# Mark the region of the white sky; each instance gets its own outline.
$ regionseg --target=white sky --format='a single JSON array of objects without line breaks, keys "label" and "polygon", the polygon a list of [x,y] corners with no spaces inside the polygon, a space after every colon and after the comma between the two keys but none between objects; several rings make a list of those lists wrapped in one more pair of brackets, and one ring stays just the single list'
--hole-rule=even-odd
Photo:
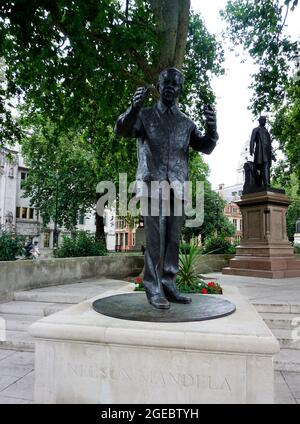
[{"label": "white sky", "polygon": [[[211,172],[209,179],[212,184],[213,188],[217,188],[219,183],[223,183],[226,185],[231,185],[237,183],[237,168],[241,152],[245,144],[249,140],[252,129],[258,124],[247,107],[249,106],[252,93],[248,88],[251,82],[251,75],[254,71],[254,66],[250,58],[245,63],[241,64],[241,57],[237,57],[223,44],[225,51],[225,64],[226,73],[225,75],[214,79],[212,85],[217,98],[217,104],[216,108],[218,125],[219,141],[217,147],[210,156],[203,155],[205,161],[209,164]],[[191,5],[194,10],[201,13],[208,29],[212,33],[218,34],[225,28],[225,24],[219,16],[219,10],[223,8],[227,0],[215,0],[211,1],[203,0],[191,0]],[[299,37],[300,6],[294,12],[290,12],[286,23],[288,27],[286,31],[294,37]]]}]

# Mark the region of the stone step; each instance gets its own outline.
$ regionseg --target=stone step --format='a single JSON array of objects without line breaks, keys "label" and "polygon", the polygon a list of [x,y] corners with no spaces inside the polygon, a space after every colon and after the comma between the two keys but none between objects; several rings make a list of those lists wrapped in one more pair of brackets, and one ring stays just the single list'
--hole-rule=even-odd
[{"label": "stone step", "polygon": [[300,350],[292,349],[281,349],[279,353],[274,356],[274,366],[275,370],[285,371],[296,372],[300,372]]},{"label": "stone step", "polygon": [[43,316],[50,315],[50,314],[61,310],[66,308],[70,306],[70,304],[57,304],[46,302],[37,302],[15,301],[0,304],[0,314],[13,314],[22,315]]},{"label": "stone step", "polygon": [[32,290],[27,291],[20,291],[14,293],[14,300],[17,301],[43,302],[52,303],[64,303],[71,304],[78,303],[82,301],[87,299],[89,297],[78,293],[56,292],[40,291]]},{"label": "stone step", "polygon": [[222,274],[228,275],[243,276],[263,278],[285,278],[300,277],[300,269],[280,270],[275,271],[267,270],[252,269],[246,268],[240,268],[226,267],[222,269]]},{"label": "stone step", "polygon": [[273,334],[277,339],[279,341],[281,349],[282,348],[289,349],[300,350],[300,331],[297,331],[297,332],[294,337],[293,332],[293,330],[287,329],[275,329],[275,328],[271,330]]},{"label": "stone step", "polygon": [[1,319],[2,317],[5,321],[5,326],[6,330],[19,331],[27,331],[29,326],[33,323],[42,318],[41,316],[24,315],[18,314],[1,314]]},{"label": "stone step", "polygon": [[298,303],[290,304],[292,303],[285,303],[281,302],[275,303],[276,302],[268,303],[262,303],[258,301],[253,301],[252,303],[256,309],[258,313],[287,313],[300,314],[300,304]]},{"label": "stone step", "polygon": [[267,325],[271,330],[275,328],[280,329],[294,329],[300,323],[300,319],[299,314],[273,313],[265,313],[265,312],[260,314],[263,319]]},{"label": "stone step", "polygon": [[1,340],[0,343],[0,348],[3,349],[20,350],[33,351],[34,349],[34,338],[26,331],[17,331],[7,330],[5,336],[5,340]]},{"label": "stone step", "polygon": [[50,306],[46,306],[44,309],[44,315],[47,316],[48,316],[57,312],[59,312],[63,310],[72,306],[72,304],[61,303],[55,304],[55,303],[53,304],[47,304]]}]

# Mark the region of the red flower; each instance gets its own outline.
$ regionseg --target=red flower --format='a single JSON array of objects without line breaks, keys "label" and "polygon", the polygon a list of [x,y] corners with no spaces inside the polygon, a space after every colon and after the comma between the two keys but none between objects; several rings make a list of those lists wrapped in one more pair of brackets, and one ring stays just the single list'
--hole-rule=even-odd
[{"label": "red flower", "polygon": [[136,280],[137,283],[140,284],[142,283],[142,278],[141,277],[137,277]]},{"label": "red flower", "polygon": [[203,293],[201,294],[207,294],[207,289],[206,288],[202,288],[201,292]]},{"label": "red flower", "polygon": [[213,282],[208,282],[207,286],[208,284],[208,287],[214,287],[215,285],[215,283]]}]

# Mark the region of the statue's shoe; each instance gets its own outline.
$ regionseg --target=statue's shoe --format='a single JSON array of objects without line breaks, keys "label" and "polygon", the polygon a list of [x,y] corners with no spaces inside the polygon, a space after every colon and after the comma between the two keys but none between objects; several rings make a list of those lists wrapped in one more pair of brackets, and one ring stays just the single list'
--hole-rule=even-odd
[{"label": "statue's shoe", "polygon": [[166,299],[171,302],[177,303],[188,304],[192,302],[192,299],[189,297],[185,296],[178,292],[177,288],[173,285],[172,286],[164,284],[163,283],[163,287]]},{"label": "statue's shoe", "polygon": [[156,308],[161,309],[169,309],[170,307],[170,305],[166,297],[160,294],[152,294],[148,295],[147,296],[148,300],[150,304]]}]

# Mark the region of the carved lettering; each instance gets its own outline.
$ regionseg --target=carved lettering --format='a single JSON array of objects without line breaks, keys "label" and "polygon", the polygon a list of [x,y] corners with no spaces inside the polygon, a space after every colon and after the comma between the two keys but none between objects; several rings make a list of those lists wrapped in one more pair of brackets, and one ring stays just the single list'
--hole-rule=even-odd
[{"label": "carved lettering", "polygon": [[201,390],[224,391],[231,391],[231,387],[228,380],[229,378],[197,374],[179,373],[157,370],[151,370],[147,373],[143,370],[114,369],[104,368],[97,364],[84,365],[79,363],[75,364],[68,363],[68,372],[72,375],[82,378],[90,378],[103,380],[122,381],[132,381],[141,384],[150,384],[162,386],[171,385],[182,386],[186,388],[194,387]]}]

